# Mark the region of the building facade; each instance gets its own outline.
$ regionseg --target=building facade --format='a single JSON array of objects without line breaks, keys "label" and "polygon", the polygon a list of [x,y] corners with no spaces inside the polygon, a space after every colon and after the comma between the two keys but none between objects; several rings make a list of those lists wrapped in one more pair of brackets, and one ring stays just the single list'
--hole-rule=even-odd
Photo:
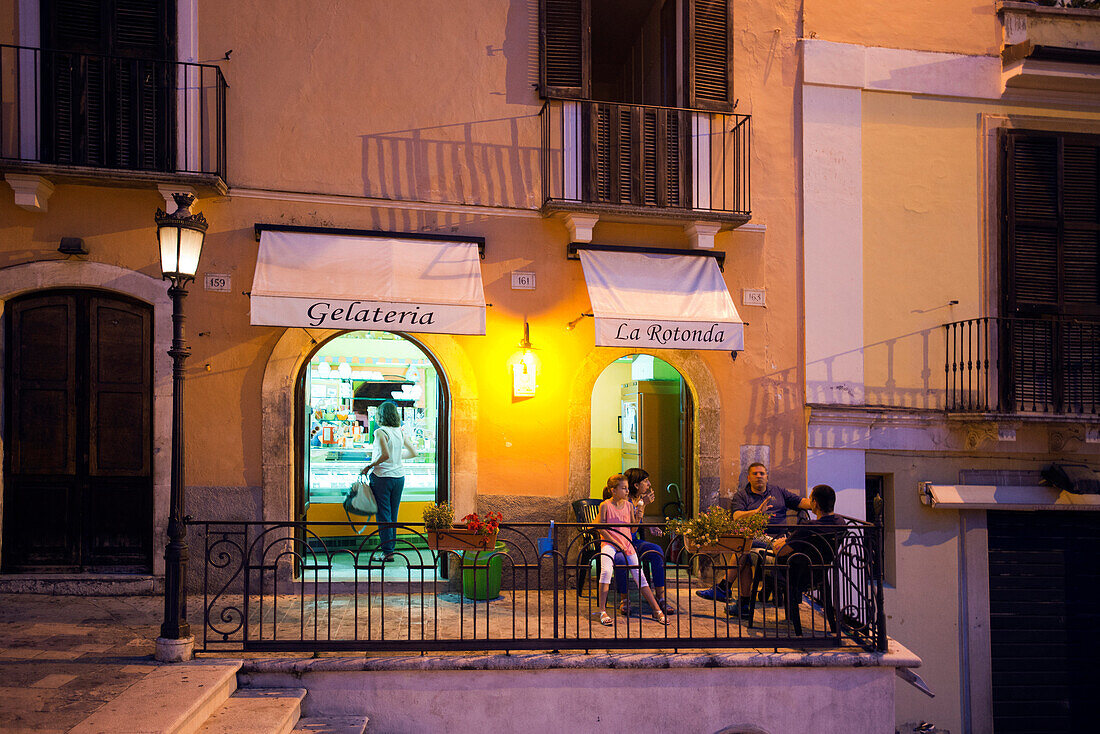
[{"label": "building facade", "polygon": [[[849,15],[825,4],[807,8],[801,59],[807,438],[807,480],[841,485],[845,512],[879,514],[885,525],[887,600],[891,633],[923,656],[922,677],[937,696],[931,700],[914,688],[898,686],[898,726],[926,720],[951,731],[1078,731],[1088,727],[1087,673],[1081,657],[1098,639],[1089,616],[1095,583],[1082,563],[1100,534],[1094,495],[1086,494],[1100,457],[1097,429],[1097,322],[1100,288],[1097,230],[1100,14],[1085,3],[975,2],[872,7],[866,3]],[[1075,465],[1079,483],[1066,492],[1042,479],[1052,465]]]},{"label": "building facade", "polygon": [[[3,5],[3,173],[10,193],[4,203],[5,416],[4,572],[162,572],[169,483],[171,308],[158,272],[153,213],[174,210],[173,193],[190,192],[209,224],[198,275],[187,299],[186,510],[191,516],[258,520],[343,519],[337,496],[371,427],[374,407],[395,390],[421,444],[423,467],[401,518],[417,522],[423,502],[449,499],[460,515],[478,508],[503,507],[509,519],[569,517],[568,502],[600,491],[607,475],[623,470],[622,384],[666,382],[676,396],[658,435],[678,451],[662,460],[661,503],[705,507],[732,490],[748,459],[767,459],[778,483],[801,487],[805,452],[799,395],[794,130],[774,121],[750,132],[758,103],[773,121],[794,116],[796,18],[753,3],[736,12],[729,2],[602,3],[336,4],[323,13],[294,3],[12,1]],[[415,303],[396,283],[405,279],[427,304],[465,310],[474,327],[394,328],[380,303]],[[401,271],[423,250],[456,258],[454,271]],[[686,303],[701,287],[707,282],[713,304]],[[629,290],[639,314],[614,310]],[[304,298],[329,304],[291,316]],[[675,296],[647,310],[650,292]],[[72,355],[64,366],[46,369],[60,351]],[[363,293],[335,292],[359,279]],[[768,26],[766,36],[738,31]]]}]

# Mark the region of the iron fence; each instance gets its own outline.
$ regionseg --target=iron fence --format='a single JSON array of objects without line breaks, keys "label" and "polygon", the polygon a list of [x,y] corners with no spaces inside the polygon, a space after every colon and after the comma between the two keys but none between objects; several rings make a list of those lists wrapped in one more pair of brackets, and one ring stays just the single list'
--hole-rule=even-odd
[{"label": "iron fence", "polygon": [[949,412],[1048,413],[1096,415],[1100,410],[1100,321],[1057,317],[1043,318],[984,317],[945,324],[946,346],[946,407]]},{"label": "iron fence", "polygon": [[226,82],[218,66],[54,50],[0,44],[0,160],[127,171],[210,174],[226,179]]},{"label": "iron fence", "polygon": [[750,116],[691,109],[585,100],[549,99],[540,112],[542,135],[543,200],[548,207],[579,205],[598,208],[671,209],[739,215],[747,220],[750,213],[749,138]]},{"label": "iron fence", "polygon": [[[359,536],[345,523],[189,522],[202,602],[202,624],[196,647],[203,651],[425,651],[730,648],[743,647],[837,647],[854,644],[869,650],[886,650],[878,527],[853,520],[829,541],[832,551],[823,556],[807,546],[788,556],[751,553],[718,555],[688,552],[680,537],[663,535],[661,552],[650,550],[633,566],[600,553],[592,525],[515,523],[502,525],[493,550],[460,553],[430,550],[422,525],[387,524],[398,532],[393,561],[386,561],[378,547],[378,524],[368,524]],[[751,569],[755,581],[750,610],[693,593],[711,586],[698,575],[705,568],[715,578],[736,577],[743,566]],[[658,592],[656,561],[665,569],[665,603],[676,610],[661,625],[629,576],[636,570],[645,572]],[[612,624],[604,627],[600,619],[598,569],[603,562],[616,564],[607,605]]]}]

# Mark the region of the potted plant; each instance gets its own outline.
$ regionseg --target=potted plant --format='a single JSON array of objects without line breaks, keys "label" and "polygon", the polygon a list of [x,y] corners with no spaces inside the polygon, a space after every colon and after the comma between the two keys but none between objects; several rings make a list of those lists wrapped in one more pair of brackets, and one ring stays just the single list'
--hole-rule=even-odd
[{"label": "potted plant", "polygon": [[694,553],[743,553],[750,547],[753,540],[761,536],[768,523],[767,515],[760,514],[744,515],[736,520],[728,510],[720,507],[715,507],[690,519],[670,519],[666,527],[671,534],[683,535],[688,551]]},{"label": "potted plant", "polygon": [[484,520],[474,512],[462,519],[466,527],[453,527],[454,515],[453,508],[447,503],[429,505],[423,510],[423,517],[429,547],[434,550],[482,550],[494,548],[499,524],[503,518],[500,512],[488,512]]}]

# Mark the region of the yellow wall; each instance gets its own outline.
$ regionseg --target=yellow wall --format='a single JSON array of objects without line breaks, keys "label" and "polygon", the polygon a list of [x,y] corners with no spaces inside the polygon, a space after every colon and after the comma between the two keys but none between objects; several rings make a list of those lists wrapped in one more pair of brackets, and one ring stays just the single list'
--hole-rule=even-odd
[{"label": "yellow wall", "polygon": [[592,392],[591,423],[592,427],[591,496],[600,499],[608,477],[622,472],[622,437],[618,427],[618,418],[621,412],[621,386],[631,380],[631,362],[614,362],[606,368],[597,380]]},{"label": "yellow wall", "polygon": [[862,153],[864,198],[863,225],[865,376],[868,403],[906,407],[939,409],[944,406],[945,323],[988,315],[995,311],[997,251],[999,247],[988,202],[996,200],[996,153],[993,138],[983,135],[983,120],[990,131],[1008,117],[1044,118],[1056,126],[1058,119],[1096,120],[1100,131],[1100,114],[978,101],[949,100],[864,92],[863,101]]}]

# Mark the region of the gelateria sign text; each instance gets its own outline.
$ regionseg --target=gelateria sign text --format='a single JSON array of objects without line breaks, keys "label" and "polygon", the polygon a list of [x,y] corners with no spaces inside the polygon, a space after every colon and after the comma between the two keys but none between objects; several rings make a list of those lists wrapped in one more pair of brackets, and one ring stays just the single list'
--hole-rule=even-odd
[{"label": "gelateria sign text", "polygon": [[484,307],[468,305],[420,303],[408,303],[253,295],[251,324],[257,325],[313,327],[318,328],[407,332],[462,334],[485,334]]},{"label": "gelateria sign text", "polygon": [[596,318],[596,345],[601,346],[660,348],[669,349],[697,349],[730,351],[744,349],[743,324],[739,322],[696,322],[602,318]]}]

